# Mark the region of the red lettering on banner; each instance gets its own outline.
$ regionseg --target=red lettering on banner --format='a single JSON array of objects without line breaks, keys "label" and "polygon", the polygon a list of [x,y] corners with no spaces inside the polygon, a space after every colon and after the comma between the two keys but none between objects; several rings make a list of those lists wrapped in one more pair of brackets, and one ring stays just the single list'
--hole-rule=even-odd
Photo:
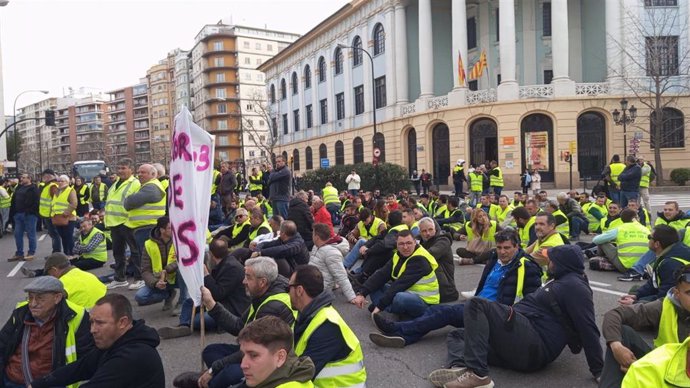
[{"label": "red lettering on banner", "polygon": [[187,161],[192,161],[192,156],[188,148],[191,142],[187,134],[185,133],[179,133],[174,136],[172,155],[172,160],[183,159]]},{"label": "red lettering on banner", "polygon": [[200,148],[199,161],[203,164],[201,165],[197,165],[196,170],[199,171],[203,171],[209,168],[210,164],[209,155],[209,147],[206,145],[202,145]]},{"label": "red lettering on banner", "polygon": [[179,233],[177,233],[178,238],[181,243],[187,245],[189,249],[189,253],[190,257],[179,257],[181,263],[185,266],[190,266],[197,262],[199,254],[199,250],[192,236],[189,237],[185,235],[185,232],[192,232],[196,231],[196,225],[192,220],[181,223],[178,228]]},{"label": "red lettering on banner", "polygon": [[184,203],[181,198],[182,194],[182,186],[179,184],[182,179],[181,174],[175,174],[172,178],[172,188],[171,193],[173,194],[169,196],[169,207],[175,206],[180,209],[184,209]]}]

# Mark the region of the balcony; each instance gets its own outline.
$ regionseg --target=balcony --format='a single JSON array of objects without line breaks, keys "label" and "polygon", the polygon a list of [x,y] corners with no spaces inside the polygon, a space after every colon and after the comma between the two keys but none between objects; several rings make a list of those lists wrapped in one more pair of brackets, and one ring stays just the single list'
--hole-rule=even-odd
[{"label": "balcony", "polygon": [[227,60],[222,63],[217,63],[214,61],[208,61],[204,67],[203,73],[207,73],[211,71],[218,70],[238,70],[239,68],[235,59],[231,60],[233,61]]}]

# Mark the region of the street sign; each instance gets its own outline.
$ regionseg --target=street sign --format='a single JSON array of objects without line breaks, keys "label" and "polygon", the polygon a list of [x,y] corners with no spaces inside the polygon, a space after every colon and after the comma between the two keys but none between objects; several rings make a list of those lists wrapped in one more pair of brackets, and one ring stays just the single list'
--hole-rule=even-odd
[{"label": "street sign", "polygon": [[328,168],[330,167],[330,163],[328,158],[321,158],[320,160],[320,164],[321,168]]},{"label": "street sign", "polygon": [[379,148],[374,148],[374,150],[373,154],[375,158],[379,158],[381,154],[381,152]]}]

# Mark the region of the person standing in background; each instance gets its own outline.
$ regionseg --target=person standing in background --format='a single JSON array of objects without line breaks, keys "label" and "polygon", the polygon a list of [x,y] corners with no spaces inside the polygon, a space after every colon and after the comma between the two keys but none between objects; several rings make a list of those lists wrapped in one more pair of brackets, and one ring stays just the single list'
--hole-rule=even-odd
[{"label": "person standing in background", "polygon": [[417,170],[413,170],[413,171],[410,177],[410,180],[414,187],[416,192],[418,198],[420,195],[420,188],[421,184],[419,175],[418,174]]},{"label": "person standing in background", "polygon": [[532,191],[533,195],[537,195],[541,189],[541,177],[539,173],[538,168],[534,168],[532,172],[531,177],[531,183],[530,187]]},{"label": "person standing in background", "polygon": [[269,199],[273,208],[275,213],[280,215],[286,219],[288,212],[288,202],[290,198],[291,177],[291,173],[282,156],[276,156],[276,169],[269,175],[268,183],[270,194]]},{"label": "person standing in background", "polygon": [[[36,224],[38,220],[38,207],[40,194],[38,188],[32,183],[31,178],[27,173],[20,176],[20,183],[12,197],[12,207],[14,210],[14,230],[16,249],[15,255],[7,261],[33,260],[36,249]],[[26,232],[29,243],[28,255],[24,256],[24,233]]]},{"label": "person standing in background", "polygon": [[355,170],[352,170],[350,175],[346,178],[346,183],[348,186],[348,190],[351,196],[357,196],[358,193],[361,185],[361,179],[359,175],[357,174]]},{"label": "person standing in background", "polygon": [[430,188],[432,183],[432,175],[429,173],[424,170],[426,169],[422,169],[422,173],[420,177],[422,189],[423,194],[428,194]]}]

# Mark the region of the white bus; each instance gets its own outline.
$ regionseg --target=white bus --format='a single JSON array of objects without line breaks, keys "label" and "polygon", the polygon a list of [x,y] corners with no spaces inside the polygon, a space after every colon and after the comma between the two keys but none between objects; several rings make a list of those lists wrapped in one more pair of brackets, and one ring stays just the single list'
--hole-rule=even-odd
[{"label": "white bus", "polygon": [[108,172],[105,162],[101,160],[88,160],[86,161],[79,161],[74,163],[72,170],[74,176],[79,176],[83,178],[85,182],[90,182],[93,178],[101,173],[102,170]]}]

